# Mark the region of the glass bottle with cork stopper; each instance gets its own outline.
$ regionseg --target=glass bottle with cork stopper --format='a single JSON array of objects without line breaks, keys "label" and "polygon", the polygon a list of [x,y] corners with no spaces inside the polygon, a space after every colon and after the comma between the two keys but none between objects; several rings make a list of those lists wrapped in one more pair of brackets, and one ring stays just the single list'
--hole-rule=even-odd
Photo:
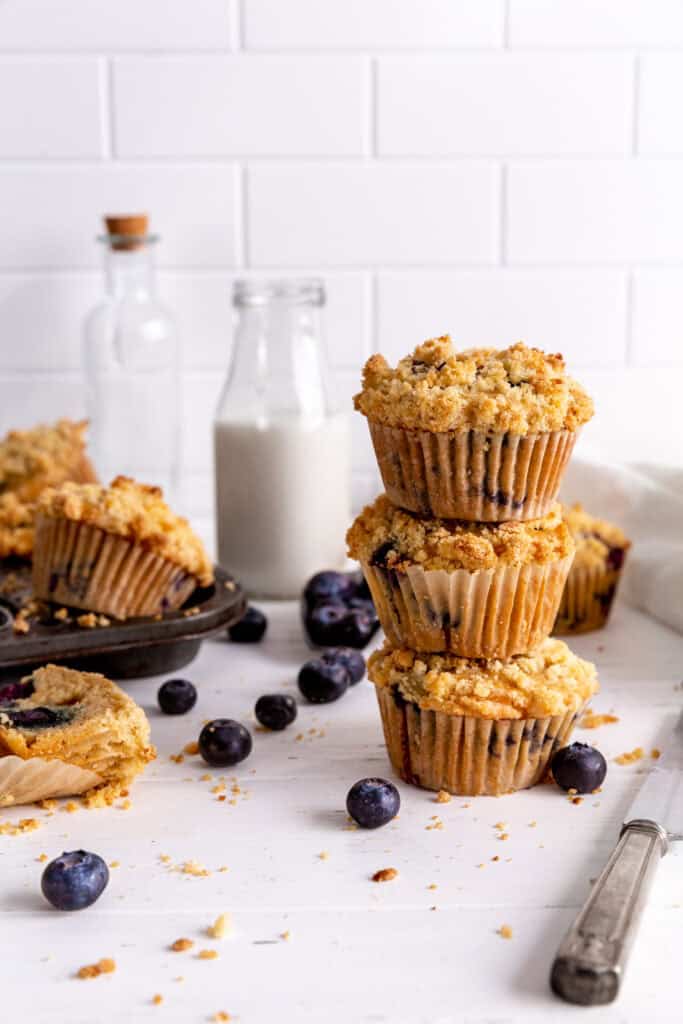
[{"label": "glass bottle with cork stopper", "polygon": [[170,501],[176,497],[178,478],[180,412],[179,358],[177,332],[170,311],[157,299],[153,255],[158,236],[148,233],[148,215],[107,215],[104,220],[108,232],[97,240],[103,245],[105,269],[105,298],[90,312],[85,324],[83,348],[86,400],[93,456],[101,478],[107,482],[119,474],[162,487]]}]

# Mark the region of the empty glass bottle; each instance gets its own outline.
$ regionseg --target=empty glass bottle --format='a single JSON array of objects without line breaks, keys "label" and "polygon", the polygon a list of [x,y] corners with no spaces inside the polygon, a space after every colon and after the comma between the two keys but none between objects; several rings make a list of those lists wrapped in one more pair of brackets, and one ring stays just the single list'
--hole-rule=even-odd
[{"label": "empty glass bottle", "polygon": [[148,218],[142,215],[106,217],[107,234],[98,239],[104,246],[106,294],[102,302],[94,308],[86,320],[83,351],[87,413],[90,421],[90,443],[96,467],[102,480],[108,483],[117,474],[128,475],[142,482],[160,485],[171,502],[176,495],[179,456],[180,402],[178,345],[177,334],[171,314],[156,296],[153,257],[153,248],[159,237],[148,234]]}]

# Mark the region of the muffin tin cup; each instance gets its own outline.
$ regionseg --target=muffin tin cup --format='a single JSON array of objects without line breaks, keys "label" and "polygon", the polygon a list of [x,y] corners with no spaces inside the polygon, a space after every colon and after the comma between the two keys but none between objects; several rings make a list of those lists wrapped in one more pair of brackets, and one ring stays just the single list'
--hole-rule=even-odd
[{"label": "muffin tin cup", "polygon": [[133,542],[86,523],[40,516],[36,525],[33,567],[33,590],[36,598],[107,615],[123,620],[129,617],[149,616],[178,609],[198,585],[196,579],[177,565]]},{"label": "muffin tin cup", "polygon": [[588,632],[602,628],[608,620],[620,577],[620,570],[616,570],[603,565],[575,566],[569,572],[553,629],[554,635],[568,635]]},{"label": "muffin tin cup", "polygon": [[497,796],[533,786],[544,779],[555,751],[566,745],[576,722],[586,703],[562,715],[537,719],[495,720],[471,716],[457,716],[422,708],[404,700],[395,688],[376,687],[387,749],[393,768],[403,781],[430,790],[444,790],[452,794],[466,796],[484,795]]},{"label": "muffin tin cup", "polygon": [[392,646],[404,646],[416,651],[433,652],[446,651],[465,658],[508,658],[532,649],[549,635],[553,626],[574,553],[562,559],[550,563],[509,566],[472,572],[462,569],[449,572],[444,570],[426,570],[416,565],[402,572],[361,563],[385,634]]},{"label": "muffin tin cup", "polygon": [[55,759],[32,758],[24,759],[15,755],[0,757],[0,807],[8,807],[30,803],[40,800],[65,796],[80,795],[102,783],[103,779],[95,772]]},{"label": "muffin tin cup", "polygon": [[369,421],[370,433],[387,495],[393,504],[421,515],[483,522],[524,521],[546,515],[557,495],[563,474],[579,432],[565,430],[523,435],[469,431],[432,432],[424,430],[410,430]]}]

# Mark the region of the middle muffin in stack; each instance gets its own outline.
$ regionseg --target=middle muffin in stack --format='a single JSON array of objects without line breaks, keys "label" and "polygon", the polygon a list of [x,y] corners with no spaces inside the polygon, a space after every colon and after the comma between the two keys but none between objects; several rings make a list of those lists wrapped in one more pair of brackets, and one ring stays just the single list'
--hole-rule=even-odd
[{"label": "middle muffin in stack", "polygon": [[370,657],[369,676],[376,686],[387,746],[394,768],[405,781],[461,794],[497,794],[533,784],[543,778],[554,750],[566,743],[574,722],[597,685],[594,666],[575,657],[561,641],[548,641],[576,547],[554,500],[580,426],[592,416],[592,402],[578,384],[565,374],[563,359],[519,344],[502,351],[483,349],[454,353],[447,337],[422,344],[393,370],[380,355],[368,360],[355,406],[366,415],[387,493],[362,512],[348,532],[349,554],[361,563],[386,635],[385,647]]}]

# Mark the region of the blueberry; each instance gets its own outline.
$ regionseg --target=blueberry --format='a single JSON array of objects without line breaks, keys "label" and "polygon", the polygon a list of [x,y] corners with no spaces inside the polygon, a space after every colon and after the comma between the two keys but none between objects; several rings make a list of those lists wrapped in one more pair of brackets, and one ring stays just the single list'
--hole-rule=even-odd
[{"label": "blueberry", "polygon": [[340,647],[338,648],[330,648],[321,653],[320,658],[328,664],[333,664],[338,663],[345,667],[348,672],[350,684],[353,685],[361,681],[365,675],[366,665],[363,655],[358,651],[348,647]]},{"label": "blueberry", "polygon": [[204,760],[210,765],[218,767],[234,765],[244,760],[250,754],[252,747],[252,739],[248,730],[242,724],[230,719],[219,718],[207,723],[202,730],[199,737],[199,751]]},{"label": "blueberry", "polygon": [[53,708],[40,706],[21,710],[8,710],[6,713],[14,727],[27,729],[34,728],[38,729],[55,727],[67,723],[73,716],[73,710],[69,708]]},{"label": "blueberry", "polygon": [[580,742],[575,742],[555,752],[551,762],[551,768],[554,779],[563,790],[575,790],[579,793],[592,793],[601,786],[607,771],[607,765],[605,759],[599,750]]},{"label": "blueberry", "polygon": [[59,910],[72,911],[83,909],[93,904],[101,895],[109,881],[109,872],[106,864],[100,856],[81,850],[65,852],[47,865],[42,875],[41,886],[43,894],[48,901]]},{"label": "blueberry", "polygon": [[340,603],[324,604],[315,607],[306,614],[304,621],[305,629],[312,644],[318,646],[346,646],[358,649],[365,647],[379,627],[379,622],[373,607],[367,602],[360,599],[352,599],[356,601],[361,600],[362,607],[349,607]]},{"label": "blueberry", "polygon": [[309,580],[304,589],[303,594],[304,603],[309,609],[318,604],[334,602],[344,603],[347,599],[354,595],[356,585],[350,574],[333,571],[322,571],[317,573]]},{"label": "blueberry", "polygon": [[371,600],[371,593],[367,582],[362,572],[359,570],[350,574],[352,580],[354,584],[355,592],[355,596],[367,600]]},{"label": "blueberry", "polygon": [[350,675],[347,667],[338,661],[328,662],[323,656],[309,661],[304,664],[299,672],[298,681],[299,688],[305,697],[312,703],[328,703],[339,699],[350,686]]},{"label": "blueberry", "polygon": [[164,683],[159,689],[157,697],[160,708],[165,714],[172,715],[185,714],[193,708],[197,700],[197,692],[195,686],[189,681],[182,679],[173,679]]},{"label": "blueberry", "polygon": [[240,621],[229,628],[228,633],[232,642],[243,643],[257,643],[261,641],[266,631],[268,623],[265,615],[258,609],[249,605],[244,616]]},{"label": "blueberry", "polygon": [[346,803],[348,813],[361,827],[370,829],[380,827],[386,824],[396,816],[400,808],[400,796],[396,787],[389,781],[379,778],[364,778],[355,783],[348,792]]},{"label": "blueberry", "polygon": [[5,684],[0,686],[0,706],[10,702],[28,697],[34,692],[34,688],[31,678],[27,679],[29,680]]},{"label": "blueberry", "polygon": [[283,730],[297,718],[297,706],[295,701],[291,696],[283,694],[262,695],[257,701],[254,709],[256,718],[261,725],[270,730],[279,731]]}]

